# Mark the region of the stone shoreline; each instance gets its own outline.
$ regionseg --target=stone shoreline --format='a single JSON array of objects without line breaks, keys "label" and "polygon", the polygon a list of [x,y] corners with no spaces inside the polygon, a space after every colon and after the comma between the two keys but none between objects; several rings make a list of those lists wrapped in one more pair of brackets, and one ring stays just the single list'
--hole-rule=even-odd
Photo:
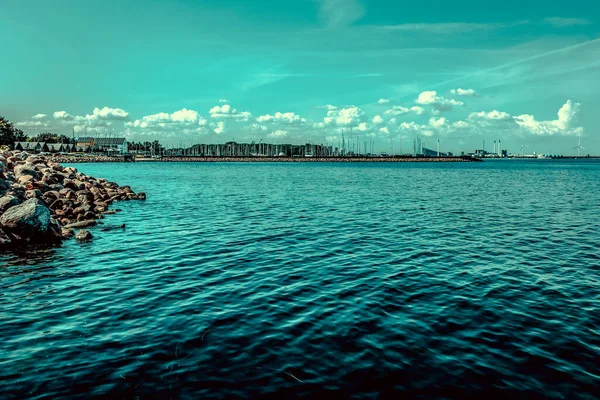
[{"label": "stone shoreline", "polygon": [[[21,248],[29,246],[51,246],[60,244],[64,240],[73,237],[80,241],[86,241],[92,238],[91,234],[83,229],[97,224],[97,220],[117,211],[107,209],[115,201],[128,200],[146,200],[145,193],[134,193],[129,186],[120,186],[116,183],[88,176],[71,167],[64,167],[60,164],[44,157],[17,151],[0,152],[0,248]],[[102,230],[108,230],[113,228],[107,227]],[[81,229],[77,233],[73,229]]]},{"label": "stone shoreline", "polygon": [[126,162],[125,157],[105,156],[86,155],[80,156],[62,156],[55,155],[47,157],[48,161],[56,163],[63,163],[67,164],[80,163],[97,163],[120,162]]}]

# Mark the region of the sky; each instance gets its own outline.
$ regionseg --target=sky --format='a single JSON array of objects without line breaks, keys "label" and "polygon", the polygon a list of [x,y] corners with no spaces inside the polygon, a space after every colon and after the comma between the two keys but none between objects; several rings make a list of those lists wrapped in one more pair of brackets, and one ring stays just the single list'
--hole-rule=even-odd
[{"label": "sky", "polygon": [[31,136],[45,131],[77,136],[118,135],[133,141],[159,140],[170,146],[225,142],[324,143],[338,147],[342,139],[373,143],[378,153],[409,148],[417,136],[433,149],[439,139],[441,151],[471,152],[484,146],[491,152],[494,140],[502,140],[502,148],[514,153],[528,153],[573,154],[580,139],[585,153],[600,154],[598,115],[600,103],[600,6],[596,1],[571,0],[567,3],[536,0],[507,0],[495,3],[467,0],[416,3],[385,0],[133,0],[113,1],[61,0],[3,0],[0,39],[5,60],[0,66],[0,114]]}]

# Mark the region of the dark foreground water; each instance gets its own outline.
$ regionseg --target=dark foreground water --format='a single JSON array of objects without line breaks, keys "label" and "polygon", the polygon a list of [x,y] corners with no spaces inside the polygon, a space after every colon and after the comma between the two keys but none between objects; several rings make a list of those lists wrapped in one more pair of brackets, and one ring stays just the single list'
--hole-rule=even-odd
[{"label": "dark foreground water", "polygon": [[78,165],[79,170],[148,192],[148,201],[116,203],[124,212],[105,218],[105,224],[127,224],[126,231],[94,232],[97,240],[86,244],[69,243],[53,251],[22,256],[0,254],[0,397],[7,398],[240,398],[261,397],[458,398],[498,395],[508,398],[594,398],[600,390],[600,162],[520,160],[462,164],[165,164],[158,163]]}]

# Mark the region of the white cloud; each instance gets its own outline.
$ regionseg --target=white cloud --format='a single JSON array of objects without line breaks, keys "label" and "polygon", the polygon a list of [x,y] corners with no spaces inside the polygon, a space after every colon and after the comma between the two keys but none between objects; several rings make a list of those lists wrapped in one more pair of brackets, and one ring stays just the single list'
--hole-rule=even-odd
[{"label": "white cloud", "polygon": [[393,106],[392,109],[389,109],[384,112],[385,115],[393,115],[397,116],[406,114],[410,112],[411,110],[408,108],[400,106]]},{"label": "white cloud", "polygon": [[[417,103],[434,106],[426,109],[418,105],[405,107],[400,105],[390,106],[389,112],[367,115],[361,108],[354,106],[339,108],[327,105],[326,117],[319,122],[306,119],[291,111],[262,115],[255,119],[250,117],[251,113],[241,113],[227,104],[221,104],[209,110],[209,120],[196,111],[184,108],[173,112],[161,112],[145,116],[132,121],[124,121],[130,116],[125,110],[114,108],[95,108],[93,112],[85,116],[72,115],[65,111],[55,111],[49,120],[34,116],[28,121],[16,122],[17,126],[39,131],[43,128],[51,132],[70,134],[72,128],[81,134],[87,129],[89,133],[121,132],[123,128],[128,137],[142,136],[160,139],[175,138],[194,140],[194,136],[210,134],[217,135],[232,131],[240,141],[253,140],[258,136],[272,138],[283,137],[306,140],[322,140],[323,136],[339,137],[343,129],[352,128],[361,135],[393,136],[403,134],[429,136],[434,135],[462,137],[473,135],[483,135],[501,138],[511,135],[583,135],[583,128],[577,126],[576,121],[580,105],[570,100],[560,107],[555,118],[548,120],[539,120],[533,115],[524,113],[516,116],[499,110],[470,112],[463,121],[441,116],[438,110],[464,103],[441,96],[434,91],[420,93]],[[458,89],[454,91],[453,95],[472,95],[471,89]]]},{"label": "white cloud", "polygon": [[359,19],[364,15],[365,11],[364,7],[359,0],[318,0],[320,4],[319,9],[319,17],[327,27],[338,27],[348,25]]},{"label": "white cloud", "polygon": [[216,127],[212,130],[218,135],[219,135],[226,132],[226,128],[225,123],[224,121],[219,121],[216,125]]},{"label": "white cloud", "polygon": [[253,123],[253,124],[246,126],[245,129],[250,131],[253,132],[264,132],[268,131],[268,127],[264,125],[257,123]]},{"label": "white cloud", "polygon": [[491,120],[510,120],[511,118],[510,114],[509,114],[505,112],[500,112],[496,110],[492,110],[494,111],[486,112],[474,112],[469,115],[468,119],[474,120],[472,119]]},{"label": "white cloud", "polygon": [[402,122],[397,128],[401,131],[407,131],[415,133],[420,133],[427,129],[429,129],[429,126],[425,125],[421,125],[414,122],[415,121],[412,121],[408,122]]},{"label": "white cloud", "polygon": [[361,122],[361,124],[360,122],[357,128],[358,130],[359,131],[363,132],[371,130],[367,122]]},{"label": "white cloud", "polygon": [[287,137],[289,132],[287,131],[281,130],[277,130],[267,135],[267,137],[276,138],[280,138]]},{"label": "white cloud", "polygon": [[39,113],[41,114],[37,114],[33,116],[32,115],[32,119],[42,119],[47,117],[47,115],[45,114],[43,114]]},{"label": "white cloud", "polygon": [[467,129],[473,127],[468,122],[464,121],[456,121],[451,124],[452,128],[459,129]]},{"label": "white cloud", "polygon": [[365,114],[363,110],[358,107],[354,106],[349,107],[340,109],[341,110],[328,110],[327,117],[323,118],[326,125],[334,125],[342,127],[349,127],[358,125],[363,119]]},{"label": "white cloud", "polygon": [[457,89],[453,89],[450,91],[453,96],[466,96],[477,97],[480,95],[473,89],[465,89],[459,88]]},{"label": "white cloud", "polygon": [[49,125],[48,123],[40,121],[21,121],[23,122],[19,122],[15,123],[15,126],[25,128],[33,128],[48,127]]},{"label": "white cloud", "polygon": [[105,107],[101,109],[96,107],[91,115],[87,114],[85,118],[90,121],[99,120],[123,120],[128,119],[129,113],[122,109],[118,108],[113,108]]},{"label": "white cloud", "polygon": [[550,121],[537,121],[533,115],[525,114],[514,117],[515,122],[523,129],[527,132],[536,135],[562,135],[567,136],[571,135],[578,136],[583,134],[583,128],[579,127],[572,127],[572,123],[579,110],[580,104],[569,100],[557,111],[558,119]]},{"label": "white cloud", "polygon": [[435,117],[431,117],[429,121],[429,125],[430,127],[438,129],[443,127],[446,125],[447,119],[444,117],[437,119]]},{"label": "white cloud", "polygon": [[307,121],[298,115],[292,112],[287,112],[283,113],[279,112],[276,112],[275,115],[271,115],[267,114],[268,115],[259,116],[256,120],[261,123],[269,122],[273,122],[287,124],[302,124]]},{"label": "white cloud", "polygon": [[200,118],[199,114],[195,111],[184,108],[181,110],[177,111],[172,114],[171,115],[171,119],[175,122],[189,122],[193,123],[197,122]]},{"label": "white cloud", "polygon": [[339,107],[332,105],[327,104],[329,105],[318,106],[318,108],[320,108],[328,110],[338,110]]},{"label": "white cloud", "polygon": [[417,115],[421,115],[425,113],[425,109],[421,107],[417,106],[414,106],[410,108],[405,107],[401,106],[393,106],[392,109],[389,109],[384,112],[385,115],[394,116],[398,116],[405,115],[411,113],[413,113]]},{"label": "white cloud", "polygon": [[189,125],[198,125],[205,126],[207,121],[196,111],[184,108],[170,114],[166,112],[158,112],[160,113],[144,116],[141,120],[137,120],[125,124],[126,127],[145,129],[174,130],[189,128]]},{"label": "white cloud", "polygon": [[425,113],[425,109],[421,107],[417,106],[413,106],[412,108],[411,106],[411,111],[418,115],[421,115]]},{"label": "white cloud", "polygon": [[385,123],[385,121],[381,116],[377,115],[372,119],[372,123],[376,125],[381,125]]},{"label": "white cloud", "polygon": [[229,100],[225,99],[221,99],[220,98],[219,103],[229,103]]},{"label": "white cloud", "polygon": [[56,111],[58,112],[54,112],[53,115],[54,119],[65,120],[73,120],[74,118],[72,115],[65,111]]},{"label": "white cloud", "polygon": [[430,105],[434,106],[436,110],[443,111],[451,111],[453,106],[461,106],[465,103],[452,99],[448,99],[442,96],[439,96],[436,91],[425,91],[420,93],[416,101],[419,104],[426,105]]},{"label": "white cloud", "polygon": [[381,98],[382,99],[379,99],[377,103],[381,105],[388,104],[390,103],[390,100],[389,99],[385,99]]},{"label": "white cloud", "polygon": [[538,121],[533,114],[522,114],[517,116],[513,116],[508,113],[495,110],[488,112],[473,112],[467,118],[468,122],[464,121],[458,121],[452,124],[452,128],[463,129],[471,128],[474,133],[478,133],[494,131],[501,132],[505,134],[513,134],[517,132],[542,136],[551,136],[555,135],[568,136],[578,136],[583,134],[583,128],[574,126],[575,119],[581,105],[568,100],[558,111],[556,120],[542,121]]},{"label": "white cloud", "polygon": [[248,121],[251,117],[251,113],[246,111],[239,112],[229,104],[225,104],[221,106],[218,105],[210,109],[209,112],[212,118],[224,118],[235,119],[244,121]]},{"label": "white cloud", "polygon": [[555,122],[557,126],[562,129],[569,129],[572,121],[576,115],[579,111],[580,105],[579,103],[574,103],[569,99],[559,110],[557,114],[559,119]]}]

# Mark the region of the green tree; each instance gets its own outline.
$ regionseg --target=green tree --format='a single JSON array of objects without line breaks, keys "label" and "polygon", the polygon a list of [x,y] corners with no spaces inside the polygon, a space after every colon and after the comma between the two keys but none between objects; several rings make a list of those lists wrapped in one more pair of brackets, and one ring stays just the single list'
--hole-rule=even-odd
[{"label": "green tree", "polygon": [[61,135],[50,133],[41,133],[36,136],[28,138],[28,141],[33,142],[59,143],[67,144],[71,144],[72,140],[65,135]]},{"label": "green tree", "polygon": [[12,150],[14,147],[14,143],[17,141],[26,141],[26,136],[21,129],[15,128],[13,124],[3,117],[0,116],[0,146],[3,145],[9,146]]}]

